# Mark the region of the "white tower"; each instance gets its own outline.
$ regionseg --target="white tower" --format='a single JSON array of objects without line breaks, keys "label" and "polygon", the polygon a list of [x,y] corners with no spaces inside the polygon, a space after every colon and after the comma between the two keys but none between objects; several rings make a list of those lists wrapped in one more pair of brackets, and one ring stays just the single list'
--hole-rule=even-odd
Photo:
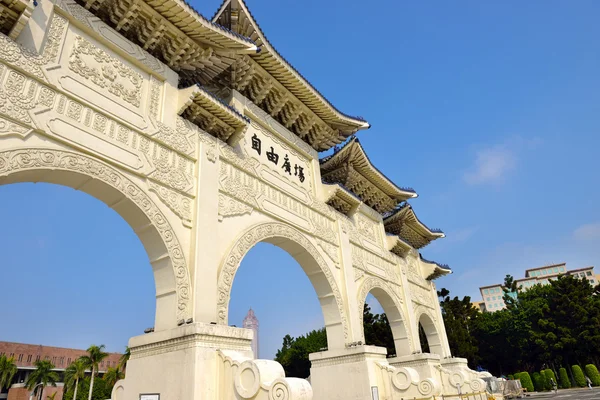
[{"label": "white tower", "polygon": [[257,359],[259,358],[259,343],[258,345],[259,338],[258,333],[259,335],[259,322],[255,315],[253,309],[252,311],[251,307],[243,321],[243,328],[252,329],[254,333],[254,338],[253,338],[251,346],[254,354],[254,358]]}]

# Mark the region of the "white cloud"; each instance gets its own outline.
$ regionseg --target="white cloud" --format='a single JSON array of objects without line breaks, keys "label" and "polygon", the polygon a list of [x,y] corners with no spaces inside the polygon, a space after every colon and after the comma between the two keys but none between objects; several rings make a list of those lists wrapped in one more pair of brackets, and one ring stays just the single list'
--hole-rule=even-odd
[{"label": "white cloud", "polygon": [[487,148],[477,151],[475,163],[463,176],[463,178],[467,184],[474,185],[500,182],[505,178],[507,173],[514,169],[516,165],[517,159],[515,152],[505,145]]},{"label": "white cloud", "polygon": [[573,237],[577,240],[582,240],[580,241],[589,240],[593,240],[600,239],[600,223],[588,223],[590,224],[585,224],[578,227],[573,233]]}]

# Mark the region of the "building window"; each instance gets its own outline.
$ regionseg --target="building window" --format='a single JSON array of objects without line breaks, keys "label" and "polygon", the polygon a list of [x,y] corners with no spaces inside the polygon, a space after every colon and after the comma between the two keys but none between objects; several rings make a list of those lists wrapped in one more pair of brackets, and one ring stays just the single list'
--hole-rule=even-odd
[{"label": "building window", "polygon": [[32,359],[32,355],[28,355],[27,362],[27,363],[31,363]]},{"label": "building window", "polygon": [[588,271],[586,272],[587,276],[591,276],[592,274],[592,272],[590,271]]},{"label": "building window", "polygon": [[485,295],[489,294],[489,290],[487,288],[485,291],[484,289],[484,294],[487,294]]},{"label": "building window", "polygon": [[68,358],[67,360],[67,364],[70,365],[71,363],[71,358]]},{"label": "building window", "polygon": [[64,357],[60,357],[59,360],[59,364],[62,366],[64,363]]},{"label": "building window", "polygon": [[594,284],[595,282],[594,278],[593,280],[592,278],[590,281],[591,284]]},{"label": "building window", "polygon": [[36,358],[36,362],[39,361],[40,361],[40,355],[37,355]]},{"label": "building window", "polygon": [[564,267],[560,267],[560,272],[564,272],[565,268],[564,270]]},{"label": "building window", "polygon": [[547,273],[546,269],[545,271],[544,269],[542,272],[542,275],[546,275]]},{"label": "building window", "polygon": [[22,362],[23,356],[23,354],[19,354],[18,358],[18,362]]},{"label": "building window", "polygon": [[558,268],[556,267],[552,269],[554,270],[553,271],[554,273],[558,273]]}]

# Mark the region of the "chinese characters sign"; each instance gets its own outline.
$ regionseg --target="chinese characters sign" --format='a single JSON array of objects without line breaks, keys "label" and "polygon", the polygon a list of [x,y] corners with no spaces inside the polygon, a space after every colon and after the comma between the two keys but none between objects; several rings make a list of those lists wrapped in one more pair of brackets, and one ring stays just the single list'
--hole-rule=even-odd
[{"label": "chinese characters sign", "polygon": [[303,187],[306,180],[307,182],[308,170],[307,163],[299,157],[295,151],[275,140],[260,130],[251,129],[246,136],[246,140],[249,148],[248,153],[259,160],[264,165],[272,170],[276,170],[279,174],[287,177]]}]

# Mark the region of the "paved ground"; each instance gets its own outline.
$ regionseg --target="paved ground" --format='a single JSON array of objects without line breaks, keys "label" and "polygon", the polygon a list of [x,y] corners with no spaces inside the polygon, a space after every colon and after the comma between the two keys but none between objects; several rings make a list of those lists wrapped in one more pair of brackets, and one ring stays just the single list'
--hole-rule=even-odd
[{"label": "paved ground", "polygon": [[524,398],[526,399],[528,398],[532,400],[544,399],[563,400],[600,400],[600,388],[595,388],[592,390],[587,389],[569,390],[558,390],[558,393],[550,393],[546,392],[538,394],[532,394],[531,396]]}]

